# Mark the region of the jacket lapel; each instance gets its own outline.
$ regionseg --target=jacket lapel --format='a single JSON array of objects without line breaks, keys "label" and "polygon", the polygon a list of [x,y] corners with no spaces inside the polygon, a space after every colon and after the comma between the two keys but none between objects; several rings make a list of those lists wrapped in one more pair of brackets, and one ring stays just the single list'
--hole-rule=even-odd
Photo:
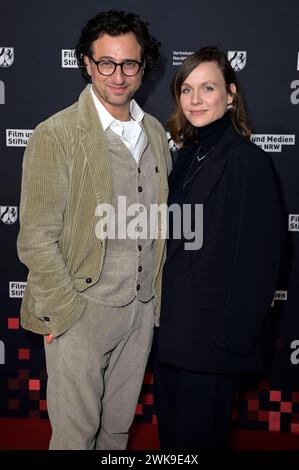
[{"label": "jacket lapel", "polygon": [[80,95],[78,105],[78,126],[82,132],[81,145],[88,164],[95,191],[98,204],[103,203],[111,203],[112,197],[112,180],[111,165],[107,140],[102,127],[100,121],[97,111],[94,105],[90,91],[90,85],[88,85]]},{"label": "jacket lapel", "polygon": [[[203,213],[204,211],[204,204],[213,190],[221,176],[225,168],[228,161],[228,149],[236,133],[232,126],[229,126],[222,136],[211,157],[204,166],[198,173],[189,192],[188,192],[184,201],[184,204],[190,204],[194,207],[194,204],[203,204]],[[179,239],[175,239],[171,242],[167,256],[167,262],[170,260],[182,243],[186,241],[182,235]],[[193,216],[194,211],[191,211]]]}]

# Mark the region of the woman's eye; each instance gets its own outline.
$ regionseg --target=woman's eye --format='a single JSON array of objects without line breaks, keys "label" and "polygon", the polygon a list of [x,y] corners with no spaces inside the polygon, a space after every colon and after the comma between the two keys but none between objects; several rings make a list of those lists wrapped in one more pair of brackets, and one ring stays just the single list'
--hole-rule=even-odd
[{"label": "woman's eye", "polygon": [[188,88],[183,88],[181,92],[183,94],[185,94],[189,92],[191,90]]}]

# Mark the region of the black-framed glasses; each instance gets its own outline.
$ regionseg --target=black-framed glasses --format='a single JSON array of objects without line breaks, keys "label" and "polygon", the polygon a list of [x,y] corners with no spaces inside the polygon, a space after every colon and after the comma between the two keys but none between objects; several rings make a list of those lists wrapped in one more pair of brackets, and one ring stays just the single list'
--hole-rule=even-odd
[{"label": "black-framed glasses", "polygon": [[101,75],[108,76],[112,75],[115,71],[117,66],[120,66],[122,71],[123,75],[130,77],[137,75],[141,68],[144,63],[133,60],[127,60],[121,63],[115,63],[114,61],[106,59],[101,59],[97,61],[91,57],[90,57],[97,66],[98,71]]}]

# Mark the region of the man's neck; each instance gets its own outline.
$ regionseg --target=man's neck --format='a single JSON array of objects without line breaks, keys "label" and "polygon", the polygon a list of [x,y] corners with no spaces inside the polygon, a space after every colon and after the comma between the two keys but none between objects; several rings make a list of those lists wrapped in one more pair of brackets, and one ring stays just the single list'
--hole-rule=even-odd
[{"label": "man's neck", "polygon": [[124,107],[114,107],[106,106],[104,103],[104,105],[110,114],[116,119],[120,121],[130,121],[130,115],[129,108],[130,110],[129,104]]},{"label": "man's neck", "polygon": [[93,89],[94,93],[97,98],[110,114],[116,119],[120,121],[130,121],[130,103],[127,103],[123,105],[117,106],[111,105],[105,101],[100,97],[98,95],[94,89],[93,87]]}]

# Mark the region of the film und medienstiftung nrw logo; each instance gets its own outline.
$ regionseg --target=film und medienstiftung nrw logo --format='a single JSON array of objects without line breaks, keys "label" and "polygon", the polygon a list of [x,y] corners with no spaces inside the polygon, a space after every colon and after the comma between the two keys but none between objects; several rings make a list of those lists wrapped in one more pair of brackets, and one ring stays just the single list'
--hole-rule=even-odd
[{"label": "film und medienstiftung nrw logo", "polygon": [[274,294],[274,295],[271,306],[273,307],[275,302],[275,301],[279,300],[280,301],[287,301],[288,293],[288,291],[284,290],[276,290]]},{"label": "film und medienstiftung nrw logo", "polygon": [[27,282],[13,281],[9,281],[9,297],[12,298],[23,298]]},{"label": "film und medienstiftung nrw logo", "polygon": [[264,151],[273,152],[282,152],[282,145],[295,145],[295,135],[265,134],[251,134],[251,141],[262,148]]},{"label": "film und medienstiftung nrw logo", "polygon": [[288,223],[288,230],[291,231],[299,231],[299,214],[289,214]]},{"label": "film und medienstiftung nrw logo", "polygon": [[62,68],[78,68],[78,64],[77,60],[75,56],[75,49],[62,49],[62,56],[61,54],[62,60]]},{"label": "film und medienstiftung nrw logo", "polygon": [[33,130],[23,129],[6,129],[6,146],[9,147],[26,147],[28,142],[29,138],[33,132]]}]

